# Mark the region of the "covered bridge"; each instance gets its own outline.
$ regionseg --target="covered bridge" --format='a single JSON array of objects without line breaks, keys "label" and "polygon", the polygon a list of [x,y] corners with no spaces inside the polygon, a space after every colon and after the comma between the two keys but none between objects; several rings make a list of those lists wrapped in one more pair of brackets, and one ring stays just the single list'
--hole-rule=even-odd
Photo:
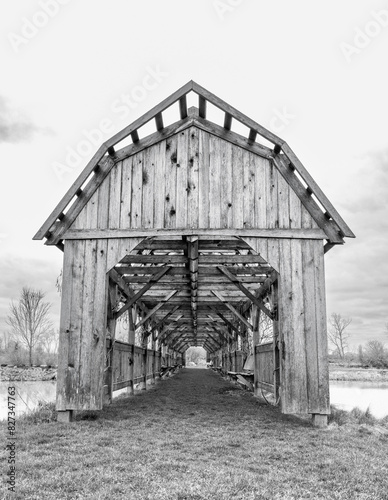
[{"label": "covered bridge", "polygon": [[[324,252],[354,235],[286,142],[191,80],[172,95],[103,144],[34,237],[61,249],[64,253],[57,396],[57,409],[62,420],[70,420],[73,410],[98,409],[111,400],[113,390],[154,381],[163,366],[184,364],[184,353],[191,346],[204,346],[212,363],[224,371],[241,371],[248,354],[254,361],[254,389],[272,391],[283,413],[311,413],[316,424],[325,424],[329,410],[329,386],[325,297]],[[127,322],[128,333],[125,341],[115,339],[117,321],[124,316]],[[197,107],[188,107],[189,99],[194,99]]]}]

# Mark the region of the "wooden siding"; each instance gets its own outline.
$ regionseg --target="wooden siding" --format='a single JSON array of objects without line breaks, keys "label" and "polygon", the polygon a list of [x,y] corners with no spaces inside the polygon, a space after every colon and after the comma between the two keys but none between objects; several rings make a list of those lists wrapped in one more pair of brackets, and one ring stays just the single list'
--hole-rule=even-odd
[{"label": "wooden siding", "polygon": [[283,347],[281,366],[281,403],[283,413],[329,413],[329,379],[328,372],[325,291],[323,243],[318,240],[263,239],[243,238],[279,272],[279,295],[278,299],[279,317],[279,332]]},{"label": "wooden siding", "polygon": [[122,258],[141,242],[140,238],[115,240],[104,240],[66,241],[64,253],[64,270],[62,294],[58,363],[57,400],[57,410],[86,409],[102,409],[104,363],[105,361],[107,280],[106,273]]},{"label": "wooden siding", "polygon": [[71,229],[109,229],[154,228],[158,229],[233,228],[245,229],[256,228],[274,228],[293,229],[318,227],[293,191],[272,163],[268,160],[195,127],[191,127],[136,154],[117,163],[72,225]]}]

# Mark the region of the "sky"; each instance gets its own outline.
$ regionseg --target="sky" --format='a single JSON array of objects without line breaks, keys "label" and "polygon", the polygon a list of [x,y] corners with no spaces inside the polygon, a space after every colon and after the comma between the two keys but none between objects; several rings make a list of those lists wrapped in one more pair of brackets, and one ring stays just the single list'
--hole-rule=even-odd
[{"label": "sky", "polygon": [[0,9],[0,53],[2,64],[0,91],[0,153],[2,161],[0,183],[0,332],[7,330],[5,322],[11,300],[16,301],[23,285],[41,289],[52,304],[52,317],[55,324],[59,323],[60,297],[54,285],[62,265],[62,251],[31,239],[99,146],[110,137],[192,79],[250,117],[286,140],[356,235],[326,254],[327,316],[334,312],[353,319],[348,330],[350,344],[355,347],[372,339],[388,343],[388,215],[387,211],[388,189],[388,0],[351,0],[316,2],[309,0],[196,0],[150,0],[141,2],[132,0],[19,0],[15,2],[2,2]]}]

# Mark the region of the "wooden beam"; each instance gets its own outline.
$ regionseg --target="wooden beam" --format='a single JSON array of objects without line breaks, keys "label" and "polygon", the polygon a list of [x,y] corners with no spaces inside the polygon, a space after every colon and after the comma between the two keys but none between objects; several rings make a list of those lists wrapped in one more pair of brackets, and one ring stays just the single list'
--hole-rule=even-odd
[{"label": "wooden beam", "polygon": [[188,114],[187,105],[187,100],[186,95],[183,95],[179,100],[179,106],[180,114],[180,118],[183,119],[187,118]]},{"label": "wooden beam", "polygon": [[193,87],[193,91],[204,99],[205,99],[223,111],[229,114],[238,121],[249,128],[257,131],[260,135],[274,144],[278,144],[282,145],[284,141],[271,132],[252,120],[242,113],[235,108],[231,106],[227,103],[196,83],[192,81]]},{"label": "wooden beam", "polygon": [[223,303],[224,303],[227,308],[244,324],[248,327],[248,328],[253,329],[252,325],[229,303],[226,300],[222,295],[222,294],[216,291],[211,292]]},{"label": "wooden beam", "polygon": [[139,328],[142,325],[149,319],[160,309],[165,306],[165,305],[169,300],[172,297],[177,294],[179,290],[173,290],[172,292],[168,294],[165,298],[150,311],[149,311],[147,315],[135,325],[135,329]]},{"label": "wooden beam", "polygon": [[199,95],[199,117],[205,119],[206,117],[206,110],[207,102],[205,98],[201,95]]},{"label": "wooden beam", "polygon": [[[126,297],[130,298],[133,297],[134,293],[129,287],[119,274],[114,270],[116,269],[112,269],[109,273],[109,277],[113,280],[124,293]],[[143,302],[139,300],[138,302],[138,306],[147,314],[149,310],[148,309],[143,303]]]},{"label": "wooden beam", "polygon": [[225,113],[224,122],[224,128],[229,131],[231,130],[232,120],[232,115],[228,114],[230,113]]},{"label": "wooden beam", "polygon": [[162,229],[152,228],[148,229],[144,228],[134,229],[74,229],[68,230],[63,234],[63,239],[100,239],[141,237],[160,236],[167,237],[189,235],[208,236],[210,235],[215,237],[228,236],[266,238],[308,239],[326,239],[327,235],[325,231],[321,229],[281,229],[277,228],[271,229],[263,228],[265,229],[210,229],[206,228],[192,229],[188,228],[182,229]]},{"label": "wooden beam", "polygon": [[143,288],[130,298],[127,302],[115,315],[116,319],[122,315],[126,311],[141,297],[163,276],[169,271],[169,267],[163,267],[160,272],[154,276],[152,276],[147,284]]},{"label": "wooden beam", "polygon": [[252,303],[253,303],[273,321],[273,315],[271,311],[267,308],[261,300],[254,295],[246,288],[242,284],[239,280],[239,278],[230,273],[224,266],[217,266],[220,272],[224,274],[235,286],[249,298]]},{"label": "wooden beam", "polygon": [[180,306],[178,305],[176,306],[175,306],[162,318],[153,326],[150,332],[151,333],[158,329],[168,318],[178,310],[179,310]]},{"label": "wooden beam", "polygon": [[282,150],[285,155],[304,180],[310,189],[340,229],[343,236],[355,238],[356,237],[323,192],[298,158],[285,141],[282,145]]},{"label": "wooden beam", "polygon": [[158,133],[159,132],[162,130],[163,130],[164,126],[162,113],[160,112],[155,115],[155,122]]},{"label": "wooden beam", "polygon": [[339,232],[339,228],[333,219],[332,221],[326,217],[318,205],[308,192],[296,175],[293,168],[289,165],[286,157],[282,155],[279,155],[273,158],[273,162],[280,173],[297,195],[302,203],[309,212],[318,225],[325,233],[327,238],[333,243],[343,243],[343,239]]}]

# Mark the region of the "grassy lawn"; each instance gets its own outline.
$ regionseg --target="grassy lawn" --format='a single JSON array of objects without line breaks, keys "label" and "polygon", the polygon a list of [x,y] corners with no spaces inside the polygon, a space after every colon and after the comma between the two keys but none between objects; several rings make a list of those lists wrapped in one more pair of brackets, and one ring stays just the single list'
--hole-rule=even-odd
[{"label": "grassy lawn", "polygon": [[375,435],[368,426],[332,424],[327,430],[317,430],[306,420],[281,415],[278,410],[253,397],[251,393],[238,389],[210,370],[185,369],[173,377],[158,383],[156,387],[130,398],[117,399],[111,406],[98,413],[98,419],[92,420],[94,414],[79,414],[84,419],[71,424],[46,423],[34,424],[20,419],[17,428],[17,493],[2,498],[25,499],[87,499],[212,500],[349,499],[388,500],[388,435]]}]

